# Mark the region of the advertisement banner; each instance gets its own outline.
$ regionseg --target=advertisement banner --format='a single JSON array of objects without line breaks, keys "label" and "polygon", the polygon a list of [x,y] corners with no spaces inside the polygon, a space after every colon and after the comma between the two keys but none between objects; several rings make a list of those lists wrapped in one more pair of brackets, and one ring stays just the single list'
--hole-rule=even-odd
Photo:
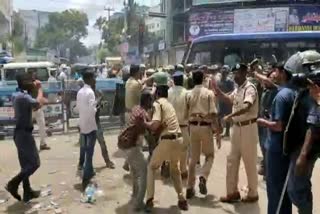
[{"label": "advertisement banner", "polygon": [[193,0],[193,6],[201,5],[210,4],[221,4],[226,3],[241,2],[245,2],[256,1],[254,0]]},{"label": "advertisement banner", "polygon": [[269,32],[278,32],[287,31],[289,8],[270,8],[248,9],[241,9],[235,10],[234,15],[234,33],[246,33]]},{"label": "advertisement banner", "polygon": [[190,15],[189,18],[189,40],[191,40],[200,36],[203,36],[213,34],[233,33],[234,15],[234,11],[232,10],[211,10],[208,12],[196,12]]},{"label": "advertisement banner", "polygon": [[320,6],[298,6],[290,8],[289,22],[289,26],[288,30],[291,31],[320,31]]}]

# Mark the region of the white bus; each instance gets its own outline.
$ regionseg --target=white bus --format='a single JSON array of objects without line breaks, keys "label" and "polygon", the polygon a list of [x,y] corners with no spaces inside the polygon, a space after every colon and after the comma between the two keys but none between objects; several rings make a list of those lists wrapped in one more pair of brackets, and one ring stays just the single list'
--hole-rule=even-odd
[{"label": "white bus", "polygon": [[1,73],[1,80],[5,82],[11,81],[15,81],[16,79],[16,75],[20,73],[27,72],[32,72],[36,73],[37,77],[40,81],[48,81],[48,79],[50,75],[50,71],[56,68],[55,64],[50,62],[26,62],[24,63],[14,63],[4,64]]}]

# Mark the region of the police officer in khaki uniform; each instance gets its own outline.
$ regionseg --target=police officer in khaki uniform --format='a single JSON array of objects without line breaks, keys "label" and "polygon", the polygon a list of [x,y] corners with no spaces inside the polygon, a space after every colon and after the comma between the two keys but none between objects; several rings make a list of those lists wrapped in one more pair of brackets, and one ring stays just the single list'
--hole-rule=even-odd
[{"label": "police officer in khaki uniform", "polygon": [[225,101],[233,105],[232,113],[224,117],[224,121],[229,122],[233,122],[233,132],[231,136],[231,150],[227,158],[227,179],[226,177],[227,194],[225,197],[221,197],[220,201],[229,203],[240,200],[241,196],[238,190],[239,167],[241,158],[243,160],[246,171],[248,183],[248,192],[242,199],[243,202],[248,202],[250,203],[255,202],[259,199],[257,190],[258,186],[257,164],[257,154],[258,132],[256,120],[257,120],[259,102],[256,88],[252,83],[247,80],[247,66],[243,64],[238,64],[233,68],[234,74],[234,79],[238,86],[238,88],[229,96],[225,94],[214,84],[213,87],[219,97]]},{"label": "police officer in khaki uniform", "polygon": [[162,72],[156,76],[155,81],[157,85],[156,94],[157,98],[153,105],[153,114],[151,122],[145,122],[146,127],[152,131],[160,133],[160,138],[158,146],[154,150],[148,166],[147,181],[147,194],[146,211],[151,212],[154,205],[153,203],[155,187],[155,174],[165,160],[170,161],[170,169],[174,187],[178,196],[178,205],[181,210],[188,210],[188,204],[183,194],[182,180],[179,165],[180,154],[183,152],[183,140],[181,130],[179,126],[179,122],[175,110],[172,105],[167,99],[168,95],[168,76]]},{"label": "police officer in khaki uniform", "polygon": [[[189,165],[189,173],[187,195],[187,199],[192,198],[195,194],[194,188],[196,179],[195,170],[196,165],[200,158],[202,152],[205,156],[205,162],[202,167],[201,172],[199,179],[199,185],[200,193],[206,195],[207,193],[207,188],[206,183],[212,167],[214,158],[213,128],[214,127],[218,131],[219,127],[217,117],[217,111],[215,102],[215,97],[214,93],[203,86],[203,82],[204,74],[201,70],[196,70],[198,71],[193,72],[193,80],[195,87],[188,93],[187,100],[188,113],[190,129],[191,147],[191,161]],[[221,145],[220,134],[218,134],[217,143],[219,149]]]},{"label": "police officer in khaki uniform", "polygon": [[186,103],[187,95],[187,90],[183,87],[184,73],[181,71],[176,71],[173,75],[174,86],[173,87],[169,89],[168,95],[168,99],[169,101],[173,106],[176,112],[179,123],[183,138],[184,146],[183,152],[181,153],[180,160],[180,165],[181,175],[182,179],[187,179],[188,177],[187,165],[188,159],[187,161],[188,150],[190,143],[190,139],[188,121],[187,107]]},{"label": "police officer in khaki uniform", "polygon": [[130,115],[131,109],[135,106],[140,104],[140,99],[141,93],[143,86],[141,79],[142,75],[140,71],[140,67],[137,65],[131,65],[130,68],[130,77],[127,81],[125,87],[125,96],[126,116],[126,122],[127,122]]}]

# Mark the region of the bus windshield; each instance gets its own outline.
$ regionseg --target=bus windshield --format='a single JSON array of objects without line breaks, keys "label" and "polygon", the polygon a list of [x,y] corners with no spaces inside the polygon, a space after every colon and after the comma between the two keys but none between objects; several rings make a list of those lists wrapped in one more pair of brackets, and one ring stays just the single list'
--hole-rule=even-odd
[{"label": "bus windshield", "polygon": [[208,39],[193,42],[189,50],[186,60],[186,64],[191,63],[201,65],[224,64],[233,67],[236,63],[245,62],[249,62],[258,57],[265,63],[271,63],[275,60],[280,61],[286,60],[290,56],[298,51],[302,51],[310,49],[320,50],[320,46],[319,39],[311,38],[306,38],[284,39],[279,38],[261,39],[248,38],[242,39],[223,39],[215,40],[215,37],[212,37],[212,40]]}]

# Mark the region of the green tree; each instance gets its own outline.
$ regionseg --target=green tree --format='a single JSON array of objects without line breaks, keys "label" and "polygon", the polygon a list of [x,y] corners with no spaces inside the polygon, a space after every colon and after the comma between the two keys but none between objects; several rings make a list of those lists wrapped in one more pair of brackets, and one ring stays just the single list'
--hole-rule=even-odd
[{"label": "green tree", "polygon": [[65,52],[68,47],[70,50],[70,57],[73,62],[78,56],[84,56],[88,54],[86,47],[82,44],[80,40],[88,35],[87,27],[88,25],[88,18],[86,13],[77,10],[71,9],[60,13],[56,12],[49,15],[49,20],[48,24],[38,30],[37,37],[35,45],[36,48],[47,48],[54,49],[61,53]]},{"label": "green tree", "polygon": [[[126,39],[127,39],[131,47],[138,47],[139,41],[139,26],[144,24],[145,15],[148,10],[148,7],[136,5],[132,0],[130,9],[128,13],[128,29],[125,29],[125,19],[124,15],[117,17],[119,18],[114,18],[108,21],[106,17],[100,17],[96,20],[95,27],[99,29],[102,33],[102,39],[104,43],[101,48],[101,53],[106,54],[112,56],[120,55],[118,46]],[[151,44],[155,42],[160,40],[158,36],[153,33],[149,33],[146,27],[144,27],[144,40],[143,38],[144,45]],[[125,31],[128,33],[128,37],[124,39]]]}]

